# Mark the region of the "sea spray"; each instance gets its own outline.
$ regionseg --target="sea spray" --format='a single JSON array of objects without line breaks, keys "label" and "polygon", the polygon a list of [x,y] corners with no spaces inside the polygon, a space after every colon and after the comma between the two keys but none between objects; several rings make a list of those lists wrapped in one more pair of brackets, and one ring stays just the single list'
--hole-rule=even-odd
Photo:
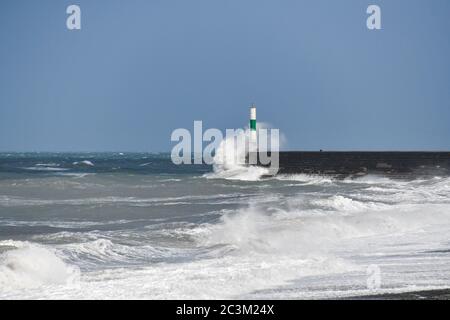
[{"label": "sea spray", "polygon": [[266,161],[268,161],[269,167],[264,167],[246,164],[246,160],[249,155],[249,146],[252,140],[251,135],[257,133],[257,140],[262,141],[259,136],[261,129],[265,138],[262,144],[264,147],[260,150],[263,154],[271,150],[272,147],[278,151],[280,144],[286,142],[284,136],[279,136],[278,132],[271,132],[270,137],[271,137],[270,146],[268,145],[267,136],[267,128],[270,128],[270,125],[265,123],[258,123],[258,130],[252,130],[248,129],[239,131],[234,135],[227,136],[226,139],[222,140],[213,159],[213,172],[204,176],[210,178],[221,178],[230,180],[257,181],[264,176],[273,175],[278,169],[278,162],[276,161],[272,164],[270,161],[276,160],[276,157],[271,158],[267,157]]},{"label": "sea spray", "polygon": [[80,273],[79,268],[68,265],[51,250],[39,245],[20,242],[9,242],[5,243],[0,241],[0,246],[6,244],[18,246],[16,248],[4,251],[0,255],[0,291],[10,288],[21,288],[38,287],[44,285],[64,285],[73,284],[79,279]]}]

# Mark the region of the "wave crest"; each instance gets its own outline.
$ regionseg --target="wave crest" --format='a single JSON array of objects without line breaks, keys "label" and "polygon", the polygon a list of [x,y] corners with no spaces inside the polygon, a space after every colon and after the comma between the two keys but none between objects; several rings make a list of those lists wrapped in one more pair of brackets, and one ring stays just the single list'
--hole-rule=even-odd
[{"label": "wave crest", "polygon": [[11,241],[1,241],[0,246],[8,248],[0,254],[0,288],[25,288],[36,287],[44,285],[64,285],[76,283],[80,276],[80,272],[78,268],[68,265],[52,251],[42,246],[37,245],[25,242]]}]

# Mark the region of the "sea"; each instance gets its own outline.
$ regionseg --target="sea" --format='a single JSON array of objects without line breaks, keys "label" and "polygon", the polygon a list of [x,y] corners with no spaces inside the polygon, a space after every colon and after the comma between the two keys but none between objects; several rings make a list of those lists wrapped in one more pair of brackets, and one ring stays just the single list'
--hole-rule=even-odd
[{"label": "sea", "polygon": [[0,299],[335,299],[450,288],[450,176],[439,176],[390,178],[385,176],[341,177],[297,174],[266,177],[261,168],[239,166],[199,165],[174,165],[169,153],[0,153]]}]

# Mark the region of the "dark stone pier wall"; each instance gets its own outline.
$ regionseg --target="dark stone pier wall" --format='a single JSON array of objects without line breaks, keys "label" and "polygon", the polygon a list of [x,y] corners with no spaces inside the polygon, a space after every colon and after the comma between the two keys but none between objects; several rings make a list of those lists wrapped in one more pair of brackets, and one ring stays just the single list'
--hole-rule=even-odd
[{"label": "dark stone pier wall", "polygon": [[323,151],[317,152],[287,151],[279,153],[279,173],[286,174],[304,173],[309,174],[361,175],[373,173],[376,174],[385,174],[398,175],[414,173],[425,175],[446,175],[450,174],[450,152],[399,152],[395,151],[385,152],[343,152]]}]

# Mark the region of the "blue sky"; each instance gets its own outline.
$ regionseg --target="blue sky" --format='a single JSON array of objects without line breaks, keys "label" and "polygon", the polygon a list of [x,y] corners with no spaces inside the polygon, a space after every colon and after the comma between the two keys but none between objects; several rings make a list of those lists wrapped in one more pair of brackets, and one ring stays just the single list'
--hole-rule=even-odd
[{"label": "blue sky", "polygon": [[[373,1],[355,0],[282,0],[213,0],[49,1],[2,0],[0,6],[0,151],[169,151],[174,144],[170,140],[170,133],[177,128],[193,128],[193,120],[203,120],[204,126],[222,129],[244,127],[248,120],[248,106],[254,101],[258,108],[258,120],[270,123],[283,132],[287,139],[286,148],[296,150],[450,150],[450,0],[419,0]],[[70,32],[66,27],[66,6],[78,3],[82,12],[82,30]],[[366,28],[366,9],[369,4],[378,4],[382,11],[382,30],[371,31]]]}]

